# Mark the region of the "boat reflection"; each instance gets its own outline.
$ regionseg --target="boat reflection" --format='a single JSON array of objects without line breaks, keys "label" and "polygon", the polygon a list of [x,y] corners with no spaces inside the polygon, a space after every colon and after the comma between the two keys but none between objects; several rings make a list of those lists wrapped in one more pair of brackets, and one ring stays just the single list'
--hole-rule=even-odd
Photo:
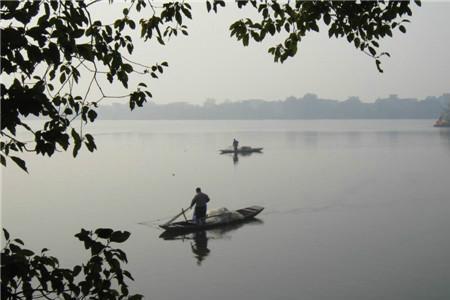
[{"label": "boat reflection", "polygon": [[443,143],[449,146],[450,148],[450,128],[439,128],[439,135],[441,139],[442,143]]},{"label": "boat reflection", "polygon": [[216,240],[231,239],[230,233],[237,230],[243,226],[248,225],[260,225],[264,223],[261,219],[254,218],[247,221],[237,224],[232,224],[222,227],[188,233],[174,233],[166,232],[162,233],[159,237],[164,240],[169,241],[179,240],[183,242],[188,241],[190,242],[190,247],[196,261],[197,265],[201,265],[204,260],[208,257],[211,251],[208,247],[209,240]]},{"label": "boat reflection", "polygon": [[243,153],[226,153],[221,155],[231,156],[233,160],[233,164],[237,165],[239,162],[239,158],[240,156],[244,157],[253,155],[254,154],[259,155],[257,154],[262,154],[262,152],[248,152]]}]

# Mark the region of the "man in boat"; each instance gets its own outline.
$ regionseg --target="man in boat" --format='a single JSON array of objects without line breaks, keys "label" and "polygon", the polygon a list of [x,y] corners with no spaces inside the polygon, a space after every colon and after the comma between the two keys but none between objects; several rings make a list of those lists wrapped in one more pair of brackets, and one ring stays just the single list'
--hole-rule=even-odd
[{"label": "man in boat", "polygon": [[234,137],[233,142],[233,147],[235,154],[238,150],[238,145],[239,143]]},{"label": "man in boat", "polygon": [[194,217],[194,221],[199,224],[204,224],[205,222],[207,207],[207,203],[210,201],[209,196],[202,192],[200,187],[196,187],[196,194],[192,200],[191,203],[190,208],[192,208],[195,204]]}]

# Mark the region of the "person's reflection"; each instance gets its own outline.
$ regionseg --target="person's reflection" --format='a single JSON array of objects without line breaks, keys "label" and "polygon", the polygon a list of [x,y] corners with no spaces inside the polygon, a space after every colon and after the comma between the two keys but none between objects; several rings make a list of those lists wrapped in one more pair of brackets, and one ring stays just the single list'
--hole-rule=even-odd
[{"label": "person's reflection", "polygon": [[210,252],[208,248],[208,239],[206,233],[206,231],[198,231],[200,232],[195,232],[193,235],[193,243],[191,243],[191,248],[193,253],[197,260],[197,265],[201,265],[202,261],[207,257]]},{"label": "person's reflection", "polygon": [[238,155],[239,154],[235,153],[233,155],[233,162],[235,165],[238,164],[239,160]]}]

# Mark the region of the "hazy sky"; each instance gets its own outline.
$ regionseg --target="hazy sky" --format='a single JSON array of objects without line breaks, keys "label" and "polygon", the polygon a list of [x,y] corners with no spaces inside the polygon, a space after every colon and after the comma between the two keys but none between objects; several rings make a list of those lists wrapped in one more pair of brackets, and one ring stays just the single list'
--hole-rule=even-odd
[{"label": "hazy sky", "polygon": [[[182,101],[201,104],[208,98],[213,98],[219,101],[229,100],[262,99],[268,100],[283,99],[289,96],[302,96],[306,93],[315,93],[322,97],[344,100],[351,96],[360,96],[363,102],[373,102],[376,98],[396,94],[403,97],[415,97],[422,98],[429,95],[439,95],[450,91],[450,17],[450,2],[441,2],[423,3],[422,8],[415,8],[412,23],[408,24],[406,35],[396,31],[393,38],[383,40],[380,48],[391,53],[391,58],[383,58],[384,74],[378,73],[374,61],[369,57],[356,49],[344,39],[329,39],[326,28],[322,25],[320,33],[311,33],[301,43],[296,57],[289,59],[283,64],[273,62],[273,58],[266,50],[278,40],[274,39],[258,43],[251,43],[249,47],[244,47],[230,36],[228,28],[233,21],[245,17],[256,17],[253,9],[238,10],[234,4],[229,4],[217,14],[207,14],[205,4],[200,2],[193,2],[193,20],[188,22],[189,36],[176,37],[166,46],[162,47],[153,42],[149,44],[137,42],[133,58],[146,64],[167,60],[170,66],[160,79],[152,81],[152,90],[156,104]],[[95,14],[104,19],[111,18],[117,11],[121,11],[122,3],[117,3],[110,6],[105,4],[97,5]]]}]

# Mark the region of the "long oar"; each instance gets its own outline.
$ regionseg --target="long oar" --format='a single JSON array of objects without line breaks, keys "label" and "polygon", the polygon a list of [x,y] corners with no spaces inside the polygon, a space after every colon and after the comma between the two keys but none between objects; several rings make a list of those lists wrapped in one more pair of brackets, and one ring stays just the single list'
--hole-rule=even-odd
[{"label": "long oar", "polygon": [[185,215],[183,214],[191,208],[192,207],[189,207],[185,209],[182,209],[182,211],[167,222],[164,224],[162,225],[168,225],[170,224],[182,215]]}]

